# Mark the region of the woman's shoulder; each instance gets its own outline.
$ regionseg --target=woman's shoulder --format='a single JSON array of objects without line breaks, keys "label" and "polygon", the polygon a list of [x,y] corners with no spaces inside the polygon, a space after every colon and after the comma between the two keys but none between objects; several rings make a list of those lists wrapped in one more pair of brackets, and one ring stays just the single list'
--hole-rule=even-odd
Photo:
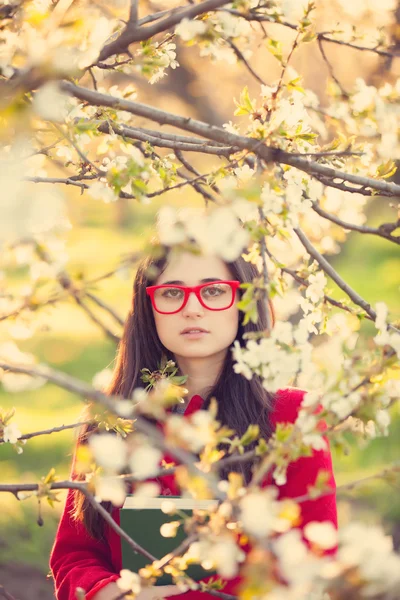
[{"label": "woman's shoulder", "polygon": [[297,417],[304,397],[307,391],[296,387],[287,387],[278,390],[275,394],[274,407],[270,418],[275,426],[279,422],[287,422],[294,423]]}]

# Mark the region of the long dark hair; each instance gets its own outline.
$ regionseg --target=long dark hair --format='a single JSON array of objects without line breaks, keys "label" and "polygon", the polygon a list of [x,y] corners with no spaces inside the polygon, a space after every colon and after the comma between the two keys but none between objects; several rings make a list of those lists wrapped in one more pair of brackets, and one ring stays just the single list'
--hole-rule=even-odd
[{"label": "long dark hair", "polygon": [[[130,398],[134,389],[143,386],[141,378],[141,368],[157,371],[162,356],[174,360],[174,356],[161,342],[157,334],[150,298],[145,291],[164,270],[168,260],[169,248],[164,246],[154,246],[164,251],[160,255],[148,254],[139,264],[134,281],[131,307],[125,321],[122,337],[118,346],[112,380],[104,391],[108,395],[118,395],[124,398]],[[261,437],[268,439],[272,432],[270,414],[274,407],[274,396],[263,387],[259,376],[254,375],[250,381],[243,376],[234,372],[232,352],[228,351],[217,381],[205,396],[203,408],[208,408],[212,396],[216,397],[218,404],[218,420],[241,435],[246,431],[249,425],[255,423],[259,425]],[[104,536],[104,521],[80,491],[75,491],[74,518],[83,521],[89,533],[100,540]],[[261,332],[267,329],[267,310],[274,324],[274,314],[272,304],[267,304],[260,299],[257,303],[258,315],[257,323],[250,322],[243,327],[243,313],[239,310],[239,326],[236,338],[242,347],[246,341],[243,335],[248,332]],[[226,263],[234,279],[243,282],[252,282],[261,275],[254,264],[245,261],[240,255],[235,261]],[[235,470],[242,473],[247,484],[252,476],[252,463],[248,461],[228,468],[220,473],[222,478],[227,477],[228,472]],[[83,428],[78,439],[78,444],[87,442],[88,437],[96,430],[92,427]],[[105,501],[103,505],[110,511],[113,506]],[[239,289],[239,295],[243,295],[243,290]]]}]

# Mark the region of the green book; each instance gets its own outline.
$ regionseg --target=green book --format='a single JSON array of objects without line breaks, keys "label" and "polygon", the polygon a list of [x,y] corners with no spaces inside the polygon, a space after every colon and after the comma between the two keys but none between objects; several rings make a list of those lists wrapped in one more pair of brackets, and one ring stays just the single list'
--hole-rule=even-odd
[{"label": "green book", "polygon": [[[162,524],[182,519],[179,514],[169,515],[162,512],[161,503],[166,500],[173,500],[178,509],[189,515],[193,514],[193,509],[207,509],[217,501],[213,500],[199,500],[174,496],[160,496],[152,498],[145,498],[138,505],[138,499],[129,494],[120,513],[120,520],[121,526],[133,540],[158,559],[173,551],[187,536],[182,524],[178,529],[175,537],[163,537],[159,531]],[[135,572],[151,563],[148,558],[139,553],[135,553],[126,541],[122,538],[122,559],[123,567]],[[208,576],[216,574],[216,570],[207,570],[198,564],[190,564],[185,572],[196,581],[200,580]],[[157,581],[155,585],[168,585],[173,583],[172,576],[165,572]]]}]

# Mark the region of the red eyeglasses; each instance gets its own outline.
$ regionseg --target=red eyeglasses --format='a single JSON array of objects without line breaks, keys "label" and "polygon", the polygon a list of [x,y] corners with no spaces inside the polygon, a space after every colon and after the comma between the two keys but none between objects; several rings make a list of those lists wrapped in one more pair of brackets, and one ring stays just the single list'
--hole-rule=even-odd
[{"label": "red eyeglasses", "polygon": [[222,280],[209,283],[204,283],[193,287],[176,285],[160,285],[150,286],[146,288],[146,292],[150,297],[154,308],[158,313],[165,314],[173,314],[182,310],[187,303],[190,293],[194,292],[202,306],[207,309],[216,311],[225,310],[231,307],[235,299],[235,295],[236,291],[240,285],[240,281],[226,281]]}]

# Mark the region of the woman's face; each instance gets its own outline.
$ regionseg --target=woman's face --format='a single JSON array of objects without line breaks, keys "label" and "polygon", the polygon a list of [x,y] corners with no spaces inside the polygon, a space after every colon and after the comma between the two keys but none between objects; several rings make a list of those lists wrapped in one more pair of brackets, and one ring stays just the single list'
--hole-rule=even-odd
[{"label": "woman's face", "polygon": [[[175,314],[160,314],[152,307],[158,336],[163,345],[176,356],[187,358],[203,358],[224,351],[232,344],[236,337],[239,324],[239,311],[235,304],[240,298],[237,290],[236,297],[231,307],[225,310],[213,311],[202,306],[195,294],[191,293],[184,308]],[[186,252],[180,254],[168,263],[164,271],[157,279],[155,284],[160,285],[173,281],[178,285],[194,286],[201,284],[203,279],[210,278],[221,280],[233,280],[234,278],[223,260],[215,256],[196,256]],[[208,333],[197,338],[191,338],[181,332],[187,327],[194,328],[198,327],[205,329]]]}]

